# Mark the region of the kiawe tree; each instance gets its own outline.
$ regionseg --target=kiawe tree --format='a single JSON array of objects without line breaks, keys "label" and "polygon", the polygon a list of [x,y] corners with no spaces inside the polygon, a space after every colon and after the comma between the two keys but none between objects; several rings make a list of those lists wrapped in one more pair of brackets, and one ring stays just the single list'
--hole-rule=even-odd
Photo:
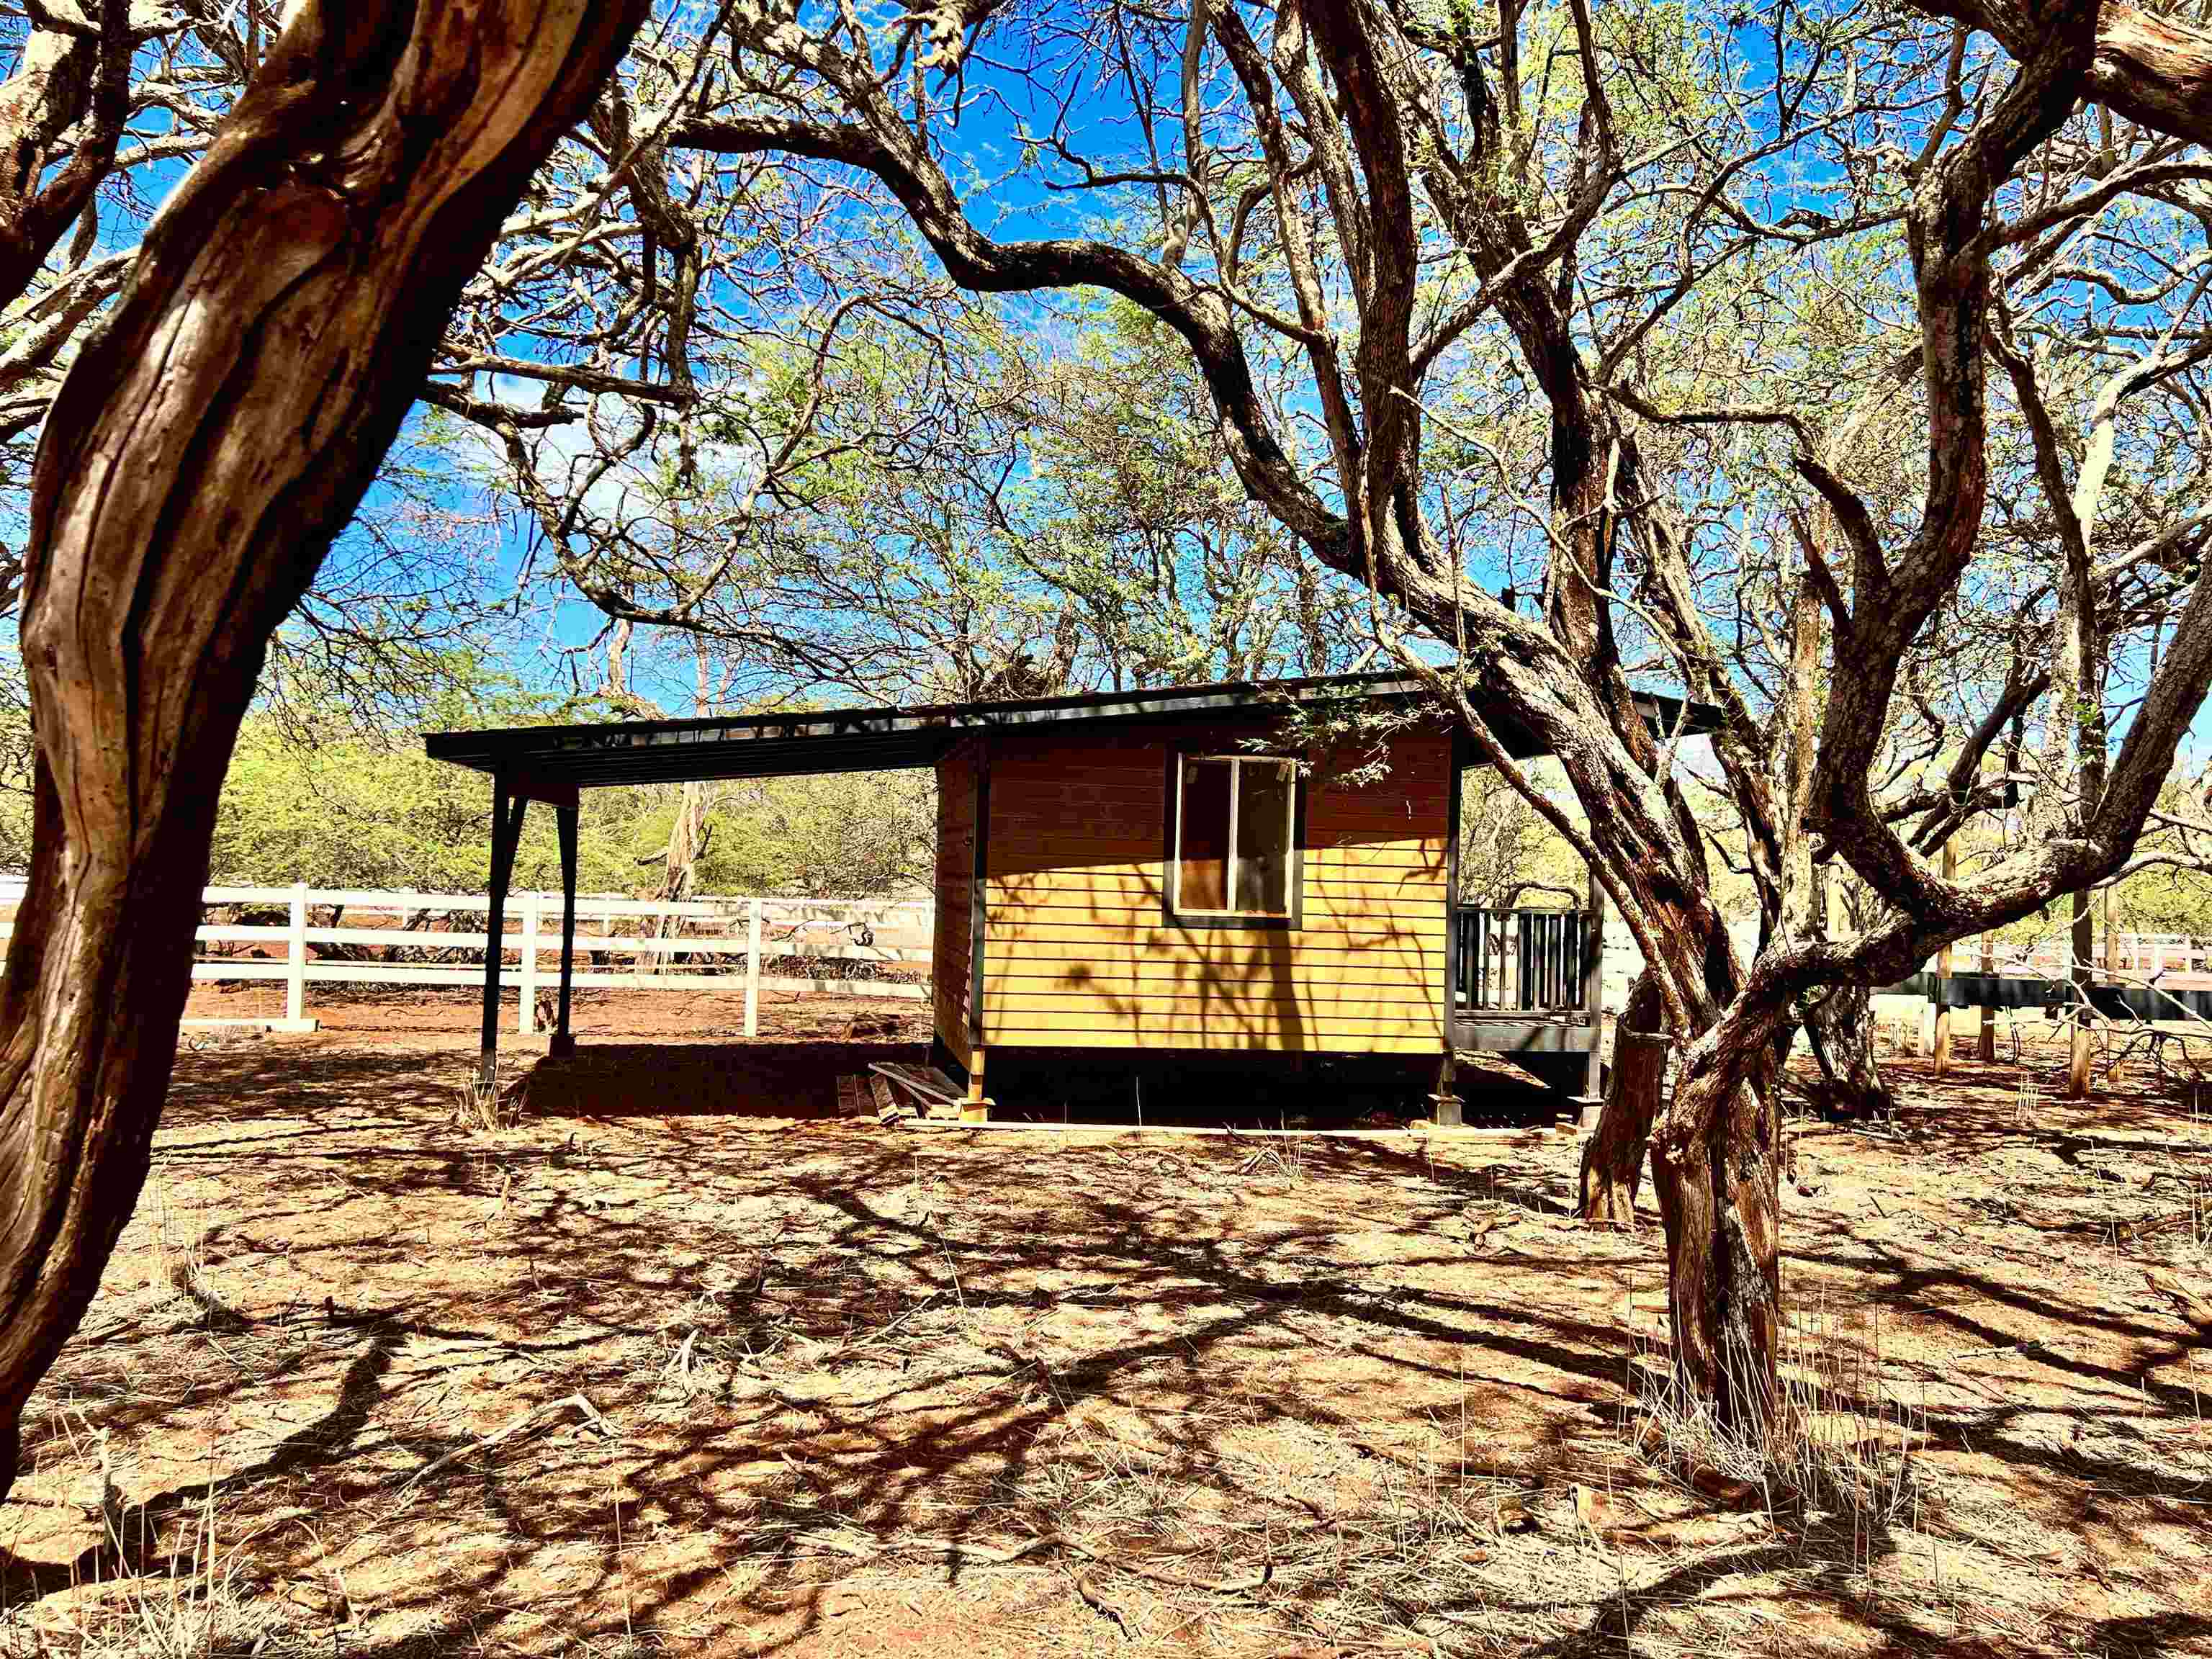
[{"label": "kiawe tree", "polygon": [[[18,602],[33,455],[44,416],[71,362],[107,314],[131,271],[151,212],[204,153],[280,32],[283,0],[41,0],[0,5],[0,151],[9,163],[0,181],[0,617],[12,620]],[[313,587],[271,647],[271,663],[307,679],[338,681],[364,730],[376,730],[396,701],[422,706],[425,689],[438,681],[439,655],[457,642],[481,646],[488,617],[484,525],[441,488],[447,469],[420,420],[387,459],[376,489],[334,546]],[[282,699],[283,688],[264,680],[264,693]]]},{"label": "kiawe tree", "polygon": [[301,0],[210,150],[161,208],[111,318],[76,359],[47,416],[34,477],[21,631],[38,753],[33,859],[0,995],[0,1473],[12,1481],[23,1401],[82,1315],[138,1192],[173,1059],[216,795],[266,645],[355,507],[413,400],[451,309],[535,168],[606,78],[646,8],[572,0],[457,0],[335,5]]},{"label": "kiawe tree", "polygon": [[[1452,650],[1451,668],[1402,643],[1407,666],[1430,678],[1479,750],[1517,780],[1485,715],[1503,708],[1557,753],[1588,828],[1565,823],[1644,955],[1650,1011],[1682,1046],[1673,1091],[1650,1127],[1654,1182],[1668,1239],[1676,1364],[1725,1416],[1756,1420],[1771,1405],[1778,1290],[1777,1049],[1810,993],[1893,981],[1942,943],[2021,917],[2120,866],[2212,678],[2203,589],[2192,589],[2097,797],[2048,802],[2035,836],[1969,882],[1946,877],[1890,818],[1871,781],[1907,660],[1973,567],[1989,499],[1993,268],[2017,181],[2092,96],[2147,120],[2199,107],[2173,86],[2187,31],[2085,3],[1989,14],[2008,56],[1967,58],[1946,30],[1778,11],[1777,69],[1753,121],[1719,20],[1702,77],[1690,22],[1653,10],[1500,5],[1493,15],[1405,6],[1202,3],[1133,32],[1158,55],[1138,80],[1180,86],[1181,117],[1148,124],[1139,155],[1085,153],[1076,112],[1106,87],[1103,9],[1016,15],[977,1],[920,30],[869,32],[852,18],[765,9],[733,16],[730,106],[682,126],[676,141],[726,155],[781,155],[872,179],[962,287],[988,294],[1099,289],[1150,312],[1181,339],[1209,392],[1238,480],[1322,564],[1372,588],[1385,634],[1423,633]],[[1826,635],[1820,699],[1792,725],[1798,752],[1778,767],[1699,606],[1680,529],[1685,482],[1665,472],[1654,428],[1761,422],[1786,436],[1796,507],[1832,520],[1834,542],[1804,550],[1805,618]],[[1902,301],[1917,336],[1907,362],[1804,405],[1691,408],[1644,370],[1674,314],[1733,263],[1901,228]],[[1495,321],[1498,361],[1546,409],[1541,612],[1516,614],[1472,586],[1437,517],[1449,417],[1427,407],[1438,374]],[[1617,619],[1625,600],[1725,720],[1717,746],[1775,923],[1749,963],[1732,949],[1669,743],[1635,714]],[[1168,208],[1149,246],[1133,214],[1027,239],[988,234],[960,145],[963,91],[1012,63],[1059,114],[1020,134],[1066,191],[1158,192]],[[1915,500],[1878,518],[1835,442],[1858,401],[1917,401]],[[1863,927],[1829,933],[1803,924],[1797,864],[1839,860],[1878,901]],[[2154,173],[2115,179],[2058,172],[2029,216],[2069,228]],[[1642,269],[1607,232],[1610,203],[1641,208]],[[1289,402],[1266,395],[1263,370],[1290,363],[1301,377]]]}]

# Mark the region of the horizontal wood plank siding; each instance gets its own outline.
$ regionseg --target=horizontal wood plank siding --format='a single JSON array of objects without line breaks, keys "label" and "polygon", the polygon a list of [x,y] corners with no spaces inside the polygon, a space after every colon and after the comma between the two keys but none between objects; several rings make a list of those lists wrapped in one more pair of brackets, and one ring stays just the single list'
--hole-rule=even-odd
[{"label": "horizontal wood plank siding", "polygon": [[934,878],[935,916],[933,942],[933,996],[935,1034],[963,1066],[973,1066],[970,1009],[976,770],[974,751],[963,746],[939,762],[937,770],[939,829]]},{"label": "horizontal wood plank siding", "polygon": [[[1208,745],[1191,732],[1127,732],[1078,742],[1000,741],[993,756],[984,985],[985,1027],[994,1045],[1328,1052],[1437,1053],[1443,1041],[1450,744],[1443,732],[1416,729],[1391,738],[1389,772],[1379,782],[1359,787],[1314,772],[1307,786],[1299,927],[1287,929],[1200,927],[1164,921],[1168,757],[1172,745],[1236,750],[1237,734]],[[940,879],[939,916],[953,906]]]}]

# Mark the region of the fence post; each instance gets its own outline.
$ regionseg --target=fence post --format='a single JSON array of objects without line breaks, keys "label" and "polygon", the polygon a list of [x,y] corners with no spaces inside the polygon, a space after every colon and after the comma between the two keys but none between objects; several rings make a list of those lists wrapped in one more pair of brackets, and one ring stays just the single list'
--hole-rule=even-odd
[{"label": "fence post", "polygon": [[[1951,1061],[1953,1018],[1947,983],[1954,973],[1954,961],[1952,945],[1948,941],[1940,947],[1936,958],[1935,973],[1936,979],[1931,1043],[1934,1076],[1941,1078],[1948,1074]],[[1940,867],[1942,877],[1948,881],[1955,881],[1957,866],[1955,838],[1947,838],[1942,848]]]},{"label": "fence post", "polygon": [[757,1036],[758,1027],[758,998],[762,942],[762,901],[757,895],[749,900],[748,956],[744,995],[744,1035],[749,1037]]},{"label": "fence post", "polygon": [[307,885],[303,882],[294,884],[290,903],[287,964],[287,1020],[296,1023],[304,1019],[307,948]]},{"label": "fence post", "polygon": [[1996,1060],[1996,1012],[1994,986],[1996,974],[1995,933],[1985,931],[1981,936],[1979,970],[1984,979],[1984,988],[1977,1046],[1977,1058],[1984,1062]]},{"label": "fence post", "polygon": [[535,1032],[535,1001],[538,969],[538,945],[542,902],[541,895],[533,890],[523,896],[523,922],[519,981],[520,1000],[518,1031],[526,1036]]}]

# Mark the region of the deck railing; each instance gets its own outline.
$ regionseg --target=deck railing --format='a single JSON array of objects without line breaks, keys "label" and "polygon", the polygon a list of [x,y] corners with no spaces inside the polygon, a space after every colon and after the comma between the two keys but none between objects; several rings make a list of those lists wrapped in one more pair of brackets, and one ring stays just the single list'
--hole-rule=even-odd
[{"label": "deck railing", "polygon": [[1557,908],[1504,909],[1460,905],[1453,909],[1455,934],[1454,1005],[1456,1009],[1557,1012],[1583,1008],[1584,974],[1591,929],[1589,912]]}]

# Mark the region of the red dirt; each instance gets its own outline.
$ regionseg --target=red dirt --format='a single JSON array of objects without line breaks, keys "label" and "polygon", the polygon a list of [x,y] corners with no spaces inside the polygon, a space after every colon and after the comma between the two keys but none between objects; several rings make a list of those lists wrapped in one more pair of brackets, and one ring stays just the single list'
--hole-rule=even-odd
[{"label": "red dirt", "polygon": [[[1723,1512],[1623,1425],[1631,1355],[1664,1342],[1657,1238],[1583,1230],[1565,1217],[1576,1142],[1554,1133],[1366,1141],[1115,1137],[1095,1130],[897,1131],[818,1118],[838,1073],[908,1046],[847,1040],[848,1023],[915,1006],[775,1000],[762,1042],[734,1042],[732,1000],[624,998],[590,1020],[580,1061],[530,1071],[516,1127],[477,1134],[451,1121],[475,1045],[465,998],[344,1009],[345,1028],[311,1037],[196,1037],[184,1054],[146,1193],[91,1313],[26,1425],[31,1463],[6,1510],[0,1650],[156,1651],[149,1629],[209,1636],[213,1652],[457,1653],[1716,1652],[2212,1653],[2212,1435],[2202,1411],[2212,1387],[2212,1126],[2138,1082],[2080,1108],[2054,1101],[2057,1072],[2035,1057],[2043,1099],[2019,1120],[2020,1069],[1968,1065],[1942,1084],[1901,1063],[1902,1137],[1803,1124],[1786,1212],[1786,1291],[1829,1356],[1859,1354],[1856,1405],[1918,1434],[1893,1503]],[[713,1042],[621,1042],[673,1031]]]},{"label": "red dirt", "polygon": [[[668,991],[587,988],[573,992],[572,1024],[586,1041],[625,1037],[695,1041],[742,1040],[744,1000],[741,979],[732,975],[726,989]],[[481,992],[475,987],[345,986],[311,983],[307,1012],[325,1032],[386,1033],[415,1036],[448,1031],[475,1033],[481,1028]],[[285,989],[280,981],[246,981],[198,984],[189,1000],[185,1017],[195,1019],[274,1019],[285,1013]],[[842,1024],[855,1012],[916,1020],[927,1005],[919,999],[825,996],[794,998],[763,991],[763,1006],[787,1007],[787,1028],[795,1033],[815,1029],[817,1012],[830,1024]],[[501,1001],[501,1041],[503,1051],[511,1040],[529,1044],[518,1032],[518,997],[510,978]],[[542,1035],[533,1052],[543,1053]]]}]

